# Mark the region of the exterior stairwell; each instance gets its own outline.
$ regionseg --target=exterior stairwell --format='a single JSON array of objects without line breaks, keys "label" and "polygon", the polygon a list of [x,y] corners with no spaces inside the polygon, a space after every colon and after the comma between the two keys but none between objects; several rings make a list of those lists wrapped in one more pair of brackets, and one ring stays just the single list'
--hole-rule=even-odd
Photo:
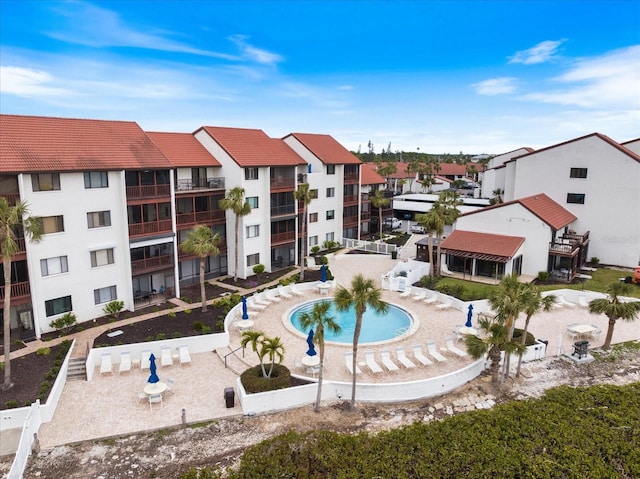
[{"label": "exterior stairwell", "polygon": [[67,373],[67,380],[86,380],[86,358],[70,358]]},{"label": "exterior stairwell", "polygon": [[[251,365],[242,360],[242,349],[232,353],[231,347],[225,346],[216,349],[215,353],[218,357],[223,365],[235,374],[239,376]],[[249,351],[245,350],[245,354],[250,352],[250,348]],[[226,358],[226,365],[225,362],[225,356]]]}]

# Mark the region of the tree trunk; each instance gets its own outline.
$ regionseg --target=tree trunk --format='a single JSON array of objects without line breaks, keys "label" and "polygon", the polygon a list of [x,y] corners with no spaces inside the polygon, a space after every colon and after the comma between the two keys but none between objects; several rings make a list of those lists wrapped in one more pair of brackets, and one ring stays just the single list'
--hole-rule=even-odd
[{"label": "tree trunk", "polygon": [[306,202],[303,206],[303,214],[302,237],[301,251],[300,270],[300,281],[302,282],[304,279],[304,271],[305,267],[304,264],[306,256],[306,250],[307,240],[306,236],[307,224],[307,207]]},{"label": "tree trunk", "polygon": [[379,213],[379,240],[382,240],[382,205],[378,207]]},{"label": "tree trunk", "polygon": [[[529,323],[531,318],[530,316],[527,316],[523,332],[521,343],[524,346],[526,343],[526,338],[528,330]],[[522,355],[519,356],[519,357],[516,374],[516,378],[520,376],[522,360]]]},{"label": "tree trunk", "polygon": [[606,350],[610,349],[613,334],[616,321],[616,319],[609,318],[607,334],[602,349]]},{"label": "tree trunk", "polygon": [[362,317],[364,312],[360,313],[356,313],[356,322],[354,330],[353,347],[352,368],[353,372],[352,377],[352,394],[350,406],[350,410],[353,410],[355,406],[357,366],[357,350],[362,321]]},{"label": "tree trunk", "polygon": [[10,359],[11,353],[11,343],[10,332],[11,334],[10,321],[11,318],[10,313],[11,287],[11,256],[3,256],[4,288],[3,316],[4,348],[4,381],[2,389],[6,390],[10,389],[13,385],[11,381]]},{"label": "tree trunk", "polygon": [[325,353],[324,348],[324,341],[321,341],[319,345],[320,364],[319,369],[318,384],[316,401],[314,410],[316,413],[320,413],[321,391],[322,387],[323,375],[324,357]]},{"label": "tree trunk", "polygon": [[237,282],[238,276],[238,265],[239,253],[238,249],[239,241],[239,218],[237,214],[236,213],[235,224],[235,236],[234,240],[235,246],[235,259],[234,278],[234,282]]},{"label": "tree trunk", "polygon": [[202,312],[206,312],[207,310],[206,288],[205,287],[205,261],[206,257],[200,257],[200,285],[202,304]]},{"label": "tree trunk", "polygon": [[428,240],[429,256],[430,270],[429,274],[431,278],[433,278],[435,273],[434,268],[434,263],[433,258],[434,260],[433,251],[433,234],[431,231],[429,234]]}]

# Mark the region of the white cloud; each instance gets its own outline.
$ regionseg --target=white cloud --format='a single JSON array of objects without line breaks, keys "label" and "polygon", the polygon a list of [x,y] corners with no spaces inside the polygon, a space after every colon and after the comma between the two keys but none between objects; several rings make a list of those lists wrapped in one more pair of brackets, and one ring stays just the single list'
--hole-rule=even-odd
[{"label": "white cloud", "polygon": [[283,57],[275,53],[270,52],[266,50],[258,48],[246,42],[247,37],[243,35],[234,35],[228,38],[239,48],[243,57],[260,64],[271,65],[275,65],[283,60]]},{"label": "white cloud", "polygon": [[553,79],[553,81],[566,87],[543,92],[535,92],[525,96],[526,99],[547,103],[578,106],[584,108],[607,109],[615,108],[622,109],[640,109],[640,44],[626,48],[613,51],[599,57],[578,60],[569,71]]},{"label": "white cloud", "polygon": [[503,94],[509,94],[514,92],[516,88],[516,79],[512,77],[502,77],[482,81],[471,85],[475,90],[477,94],[491,96]]},{"label": "white cloud", "polygon": [[516,52],[513,56],[509,57],[509,63],[521,63],[527,65],[543,63],[548,61],[554,58],[560,45],[565,41],[564,39],[557,41],[544,41],[529,49]]},{"label": "white cloud", "polygon": [[24,97],[66,96],[72,92],[63,88],[52,86],[56,81],[54,77],[46,71],[12,66],[0,66],[0,91],[6,93]]}]

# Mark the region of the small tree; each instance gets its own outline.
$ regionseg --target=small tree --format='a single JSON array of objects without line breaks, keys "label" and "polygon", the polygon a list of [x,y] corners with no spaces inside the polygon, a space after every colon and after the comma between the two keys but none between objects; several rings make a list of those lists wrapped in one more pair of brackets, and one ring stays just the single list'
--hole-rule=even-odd
[{"label": "small tree", "polygon": [[239,264],[239,246],[240,224],[240,218],[247,215],[251,212],[251,205],[245,198],[245,192],[243,188],[239,187],[235,187],[229,191],[226,197],[219,201],[219,206],[225,210],[230,210],[234,213],[235,217],[234,251],[235,255],[234,281],[237,281]]},{"label": "small tree", "polygon": [[77,323],[77,319],[76,315],[71,312],[67,312],[62,316],[50,322],[49,326],[55,329],[60,330],[65,334]]},{"label": "small tree", "polygon": [[255,275],[258,276],[264,272],[265,270],[265,266],[262,264],[257,264],[252,267],[252,269]]},{"label": "small tree", "polygon": [[595,299],[589,302],[589,312],[593,314],[604,314],[609,320],[606,338],[602,348],[606,350],[610,348],[615,325],[618,319],[625,321],[634,321],[640,312],[640,302],[636,301],[632,302],[625,302],[621,300],[620,296],[629,291],[629,285],[617,282],[611,284],[608,289],[608,298],[603,298]]},{"label": "small tree", "polygon": [[124,301],[114,300],[104,305],[103,312],[107,315],[109,315],[116,319],[119,317],[120,313],[124,307]]},{"label": "small tree", "polygon": [[210,227],[205,225],[198,225],[188,233],[186,238],[180,245],[182,250],[186,253],[198,256],[200,265],[199,274],[202,304],[202,312],[207,312],[207,306],[205,282],[205,270],[207,257],[212,256],[216,256],[220,254],[218,246],[221,240],[219,233],[214,234]]},{"label": "small tree", "polygon": [[304,272],[305,268],[304,263],[307,254],[308,234],[308,209],[309,205],[314,198],[314,196],[309,188],[309,183],[300,183],[296,191],[294,191],[294,199],[303,204],[302,221],[301,249],[299,266],[300,264],[300,281],[304,280]]},{"label": "small tree", "polygon": [[384,207],[390,205],[390,199],[385,197],[383,190],[376,190],[373,196],[370,198],[372,206],[378,209],[379,217],[379,238],[382,239],[382,211]]},{"label": "small tree", "polygon": [[[284,357],[285,348],[279,337],[271,338],[267,337],[262,331],[245,331],[242,334],[241,346],[245,347],[251,343],[252,350],[258,355],[263,376],[263,378],[270,379],[275,364],[280,364]],[[267,372],[264,361],[265,357],[269,359],[270,367]]]}]

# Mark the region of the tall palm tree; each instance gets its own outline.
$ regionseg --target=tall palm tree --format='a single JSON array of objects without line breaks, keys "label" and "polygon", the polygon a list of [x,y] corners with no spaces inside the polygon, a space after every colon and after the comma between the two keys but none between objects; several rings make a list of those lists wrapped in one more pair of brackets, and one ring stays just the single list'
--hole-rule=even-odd
[{"label": "tall palm tree", "polygon": [[379,238],[382,239],[382,224],[383,226],[382,217],[382,213],[383,207],[390,205],[390,199],[384,196],[384,190],[377,189],[370,199],[372,206],[378,209],[379,217]]},{"label": "tall palm tree", "polygon": [[331,304],[327,301],[315,302],[311,312],[305,312],[300,316],[299,321],[301,326],[304,330],[311,329],[315,329],[314,342],[318,343],[319,351],[319,358],[320,362],[318,380],[318,386],[316,402],[314,410],[317,414],[320,410],[321,392],[323,377],[323,369],[325,353],[325,344],[324,339],[325,329],[333,333],[338,333],[341,329],[340,325],[336,322],[334,317],[328,314]]},{"label": "tall palm tree", "polygon": [[205,280],[205,269],[207,257],[220,255],[219,245],[221,238],[218,232],[214,234],[210,227],[203,225],[198,225],[189,232],[180,246],[183,251],[188,254],[193,254],[199,257],[200,268],[199,269],[199,274],[202,304],[202,312],[207,312],[207,307]]},{"label": "tall palm tree", "polygon": [[602,348],[606,350],[610,348],[616,320],[621,319],[624,321],[634,321],[640,312],[640,302],[623,302],[619,297],[628,292],[630,287],[626,284],[617,282],[612,284],[607,288],[608,298],[603,298],[595,299],[589,302],[589,312],[593,314],[604,314],[609,318],[607,334]]},{"label": "tall palm tree", "polygon": [[[553,295],[548,295],[543,297],[539,288],[531,284],[525,284],[523,288],[524,292],[524,297],[523,302],[524,306],[523,310],[526,316],[525,324],[521,340],[522,345],[526,346],[526,338],[530,321],[533,315],[541,311],[550,311],[556,301],[556,297]],[[522,360],[522,355],[520,355],[518,361],[516,373],[516,377],[520,376]]]},{"label": "tall palm tree", "polygon": [[241,187],[235,187],[230,190],[226,197],[219,201],[219,205],[222,209],[234,211],[235,219],[235,249],[235,258],[234,281],[237,281],[238,277],[239,246],[240,224],[240,217],[248,215],[251,211],[251,206],[244,196],[246,191]]},{"label": "tall palm tree", "polygon": [[11,317],[10,313],[11,299],[11,264],[13,256],[19,251],[18,238],[16,232],[22,230],[25,236],[32,242],[39,242],[44,234],[41,218],[29,215],[28,203],[19,201],[12,207],[5,197],[0,197],[0,252],[2,257],[4,281],[3,322],[4,346],[4,382],[1,388],[5,390],[12,388],[10,362],[10,350],[11,344],[10,335],[11,331],[10,327]]},{"label": "tall palm tree", "polygon": [[262,342],[260,353],[259,353],[263,358],[267,356],[270,363],[270,368],[265,378],[270,378],[275,364],[280,364],[284,358],[285,348],[279,336],[274,338],[264,338]]},{"label": "tall palm tree", "polygon": [[354,408],[355,404],[357,360],[357,351],[363,316],[369,306],[379,314],[386,314],[389,305],[381,299],[381,290],[375,287],[373,279],[365,279],[361,274],[357,274],[352,280],[350,290],[342,286],[337,288],[334,297],[335,304],[338,311],[347,311],[353,308],[355,312],[356,321],[354,331],[353,343],[352,388],[352,393],[350,409]]},{"label": "tall palm tree", "polygon": [[267,375],[263,361],[264,356],[261,353],[261,347],[262,343],[265,338],[264,332],[260,331],[249,330],[242,333],[241,346],[244,348],[250,344],[253,351],[257,353],[259,359],[263,377],[266,377]]},{"label": "tall palm tree", "polygon": [[428,240],[429,262],[430,266],[429,275],[433,278],[436,273],[434,262],[434,243],[433,245],[434,234],[439,237],[443,234],[444,228],[444,221],[441,214],[439,212],[439,207],[435,203],[432,208],[426,213],[416,215],[416,221],[426,229],[428,236]]},{"label": "tall palm tree", "polygon": [[304,263],[307,252],[308,234],[308,206],[314,198],[311,193],[308,183],[301,183],[296,191],[294,191],[294,196],[295,200],[303,203],[303,213],[302,218],[303,222],[302,227],[302,249],[300,259],[300,281],[304,280]]}]

